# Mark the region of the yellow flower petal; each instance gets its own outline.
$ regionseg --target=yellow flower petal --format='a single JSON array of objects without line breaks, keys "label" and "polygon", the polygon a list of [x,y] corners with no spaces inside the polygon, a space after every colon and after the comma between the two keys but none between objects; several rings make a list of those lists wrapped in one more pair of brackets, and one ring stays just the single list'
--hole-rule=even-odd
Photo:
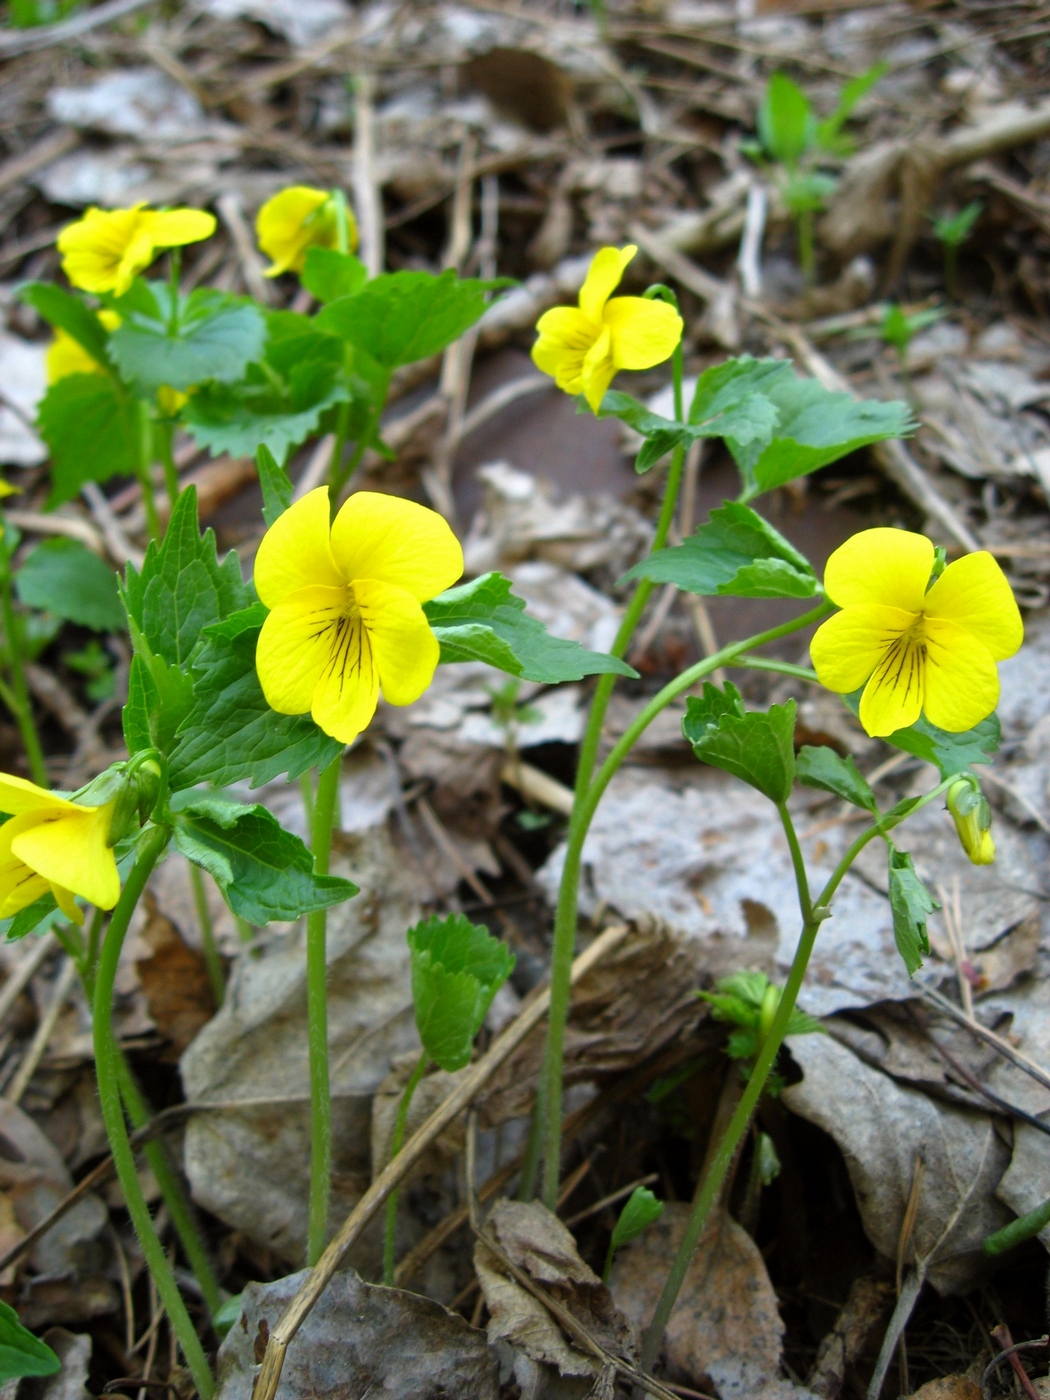
[{"label": "yellow flower petal", "polygon": [[[41,809],[50,809],[56,811],[75,809],[76,804],[29,781],[15,775],[0,773],[0,812],[17,815]],[[3,840],[10,827],[10,823],[0,826],[0,853],[3,849]]]},{"label": "yellow flower petal", "polygon": [[844,608],[859,604],[880,604],[899,608],[915,613],[921,611],[934,560],[934,547],[926,537],[912,532],[880,527],[863,531],[851,537],[830,556],[824,572],[824,587],[829,598],[838,606]]},{"label": "yellow flower petal", "polygon": [[347,581],[356,586],[358,580],[377,580],[402,589],[422,603],[451,587],[463,574],[463,550],[447,522],[433,510],[395,496],[363,491],[352,494],[338,513],[331,532],[331,548],[336,564]]},{"label": "yellow flower petal", "polygon": [[366,728],[374,715],[378,703],[379,679],[369,636],[359,616],[341,630],[316,690],[311,711],[314,720],[322,730],[343,743],[349,744]]},{"label": "yellow flower petal", "polygon": [[12,495],[21,493],[21,488],[14,486],[5,480],[0,479],[0,500],[4,499]]},{"label": "yellow flower petal", "polygon": [[440,655],[440,646],[428,623],[420,603],[402,588],[370,579],[356,582],[354,591],[371,647],[383,696],[389,703],[398,706],[410,704],[419,698],[431,683]]},{"label": "yellow flower petal", "polygon": [[926,595],[924,609],[928,617],[953,621],[982,642],[994,660],[999,661],[1014,655],[1022,643],[1024,634],[1021,616],[1009,584],[994,557],[985,550],[962,557],[948,566]]},{"label": "yellow flower petal", "polygon": [[616,367],[611,354],[611,336],[607,327],[585,359],[582,380],[584,395],[593,412],[597,413],[606,392],[616,374]]},{"label": "yellow flower petal", "polygon": [[42,821],[15,836],[11,847],[12,853],[48,881],[73,891],[101,909],[112,909],[120,896],[120,881],[112,848],[107,845],[114,801],[95,808],[71,805],[72,810],[61,813],[48,813]]},{"label": "yellow flower petal", "polygon": [[922,712],[925,696],[925,674],[924,653],[921,637],[912,632],[897,638],[887,650],[868,682],[861,698],[858,716],[867,734],[876,737],[883,737],[915,723]]},{"label": "yellow flower petal", "polygon": [[657,365],[670,358],[681,339],[685,324],[679,314],[667,302],[639,297],[619,297],[610,301],[605,308],[604,321],[612,333],[612,357],[617,369],[643,370]]},{"label": "yellow flower petal", "polygon": [[0,918],[7,918],[18,912],[48,892],[49,884],[11,852],[12,840],[21,832],[34,824],[39,819],[38,812],[27,812],[13,817],[0,828]]},{"label": "yellow flower petal", "polygon": [[970,729],[991,714],[998,703],[1000,687],[995,658],[982,640],[973,634],[968,626],[936,618],[927,618],[925,625],[926,653],[926,688],[924,710],[930,722],[950,732],[962,732]]},{"label": "yellow flower petal", "polygon": [[298,590],[311,586],[341,588],[348,579],[337,568],[330,546],[330,507],[328,487],[319,487],[291,506],[265,534],[255,558],[254,581],[260,600],[272,609]]},{"label": "yellow flower petal", "polygon": [[[277,193],[260,208],[256,222],[256,231],[260,249],[273,260],[266,272],[267,277],[275,277],[289,270],[301,271],[309,248],[313,246],[333,248],[337,242],[334,212],[330,207],[331,192],[301,185],[289,187]],[[354,234],[356,240],[356,228],[350,221]]]},{"label": "yellow flower petal", "polygon": [[629,245],[624,248],[606,247],[599,250],[594,256],[579,295],[579,308],[587,318],[596,323],[600,323],[606,302],[621,280],[624,270],[637,252],[636,245]]},{"label": "yellow flower petal", "polygon": [[582,391],[583,365],[585,357],[601,329],[586,318],[576,307],[556,307],[543,314],[536,326],[540,334],[531,351],[533,361],[541,371],[552,376],[564,392],[575,394]]},{"label": "yellow flower petal", "polygon": [[73,892],[52,881],[49,885],[52,894],[59,908],[68,919],[78,925],[82,925],[84,921],[84,911],[76,904]]},{"label": "yellow flower petal", "polygon": [[310,712],[318,684],[331,656],[340,626],[346,627],[350,608],[350,592],[345,586],[333,587],[313,586],[299,589],[275,607],[268,615],[260,632],[256,653],[256,669],[266,701],[273,710],[285,714],[304,714]]},{"label": "yellow flower petal", "polygon": [[210,212],[184,207],[167,210],[145,211],[141,217],[141,226],[155,247],[164,249],[179,246],[183,246],[209,238],[215,231],[216,219]]},{"label": "yellow flower petal", "polygon": [[830,618],[819,627],[810,645],[811,661],[822,685],[836,693],[848,694],[860,688],[877,668],[888,650],[916,622],[916,615],[900,609],[875,605],[848,608]]},{"label": "yellow flower petal", "polygon": [[84,373],[102,373],[104,368],[70,335],[61,329],[56,329],[54,338],[46,353],[46,370],[48,383],[53,384],[73,374]]},{"label": "yellow flower petal", "polygon": [[203,211],[188,209],[149,212],[141,203],[130,208],[106,211],[95,207],[89,208],[81,219],[62,230],[57,241],[66,276],[73,285],[94,293],[115,292],[118,296],[127,290],[133,277],[152,262],[157,248],[176,246],[206,238],[214,231],[215,218]]}]

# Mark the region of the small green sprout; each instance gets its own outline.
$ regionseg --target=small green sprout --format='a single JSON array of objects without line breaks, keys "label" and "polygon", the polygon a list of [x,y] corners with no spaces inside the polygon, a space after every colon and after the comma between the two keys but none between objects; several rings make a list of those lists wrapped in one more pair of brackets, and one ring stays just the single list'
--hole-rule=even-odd
[{"label": "small green sprout", "polygon": [[[726,1051],[731,1058],[747,1061],[753,1060],[768,1036],[779,1004],[782,989],[760,971],[742,971],[719,981],[715,992],[698,992],[699,997],[711,1006],[714,1019],[738,1026],[729,1037]],[[825,1028],[815,1018],[795,1008],[789,1020],[786,1035],[793,1035],[823,1032]],[[778,1092],[776,1077],[770,1076],[770,1093]]]},{"label": "small green sprout", "polygon": [[958,251],[962,244],[967,241],[984,207],[982,201],[976,200],[970,203],[953,215],[934,216],[931,220],[935,237],[943,244],[945,287],[948,295],[955,299],[957,295],[957,267]]},{"label": "small green sprout", "polygon": [[647,1188],[639,1185],[632,1193],[623,1208],[611,1235],[603,1273],[603,1282],[608,1283],[615,1254],[619,1248],[640,1236],[648,1226],[661,1217],[665,1205]]}]

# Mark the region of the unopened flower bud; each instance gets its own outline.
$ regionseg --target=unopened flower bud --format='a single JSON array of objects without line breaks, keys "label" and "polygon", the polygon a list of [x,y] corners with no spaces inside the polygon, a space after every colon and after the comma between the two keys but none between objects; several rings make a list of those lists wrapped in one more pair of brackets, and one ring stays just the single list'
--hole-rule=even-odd
[{"label": "unopened flower bud", "polygon": [[759,1046],[765,1041],[769,1034],[779,1005],[781,988],[771,982],[766,988],[764,992],[759,1015],[758,1038]]},{"label": "unopened flower bud", "polygon": [[992,864],[995,859],[995,848],[991,833],[991,809],[975,778],[964,775],[949,787],[946,794],[946,803],[955,825],[961,844],[971,862],[977,865]]}]

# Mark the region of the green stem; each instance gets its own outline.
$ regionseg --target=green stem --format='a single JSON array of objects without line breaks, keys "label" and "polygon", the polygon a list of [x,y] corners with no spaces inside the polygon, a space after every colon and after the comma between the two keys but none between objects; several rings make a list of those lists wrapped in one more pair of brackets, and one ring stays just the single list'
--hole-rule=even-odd
[{"label": "green stem", "polygon": [[733,667],[778,673],[819,684],[817,673],[813,669],[771,658],[755,657],[745,654],[737,658]]},{"label": "green stem", "polygon": [[[327,1000],[326,910],[308,913],[306,941],[307,1013],[311,1110],[311,1160],[308,1223],[307,1263],[312,1267],[323,1252],[327,1236],[331,1167],[331,1108],[328,1049]],[[341,767],[341,754],[318,776],[314,814],[312,847],[316,874],[328,874],[333,825]]]},{"label": "green stem", "polygon": [[157,421],[153,428],[156,451],[163,468],[165,484],[170,506],[174,508],[180,493],[180,484],[172,450],[172,423]]},{"label": "green stem", "polygon": [[149,536],[158,541],[161,537],[161,530],[155,502],[152,478],[153,440],[153,423],[148,405],[145,400],[137,400],[139,423],[139,448],[137,473],[141,488]]},{"label": "green stem", "polygon": [[[423,1078],[429,1063],[427,1053],[424,1049],[404,1089],[398,1109],[391,1141],[390,1160],[394,1159],[402,1149],[406,1131],[409,1108],[416,1089]],[[395,1264],[396,1228],[399,1192],[395,1188],[386,1201],[383,1260],[383,1281],[386,1286],[393,1287],[395,1283]]]},{"label": "green stem", "polygon": [[567,845],[555,918],[547,1044],[541,1078],[542,1108],[544,1112],[543,1145],[544,1175],[543,1202],[552,1210],[556,1204],[560,1170],[562,1071],[564,1040],[570,997],[570,973],[576,938],[578,891],[584,841],[597,806],[608,784],[641,735],[663,709],[698,680],[755,647],[768,644],[818,621],[832,611],[832,605],[823,600],[817,608],[773,629],[728,646],[694,664],[652,698],[613,747],[591,783],[583,791],[578,783],[567,836]]},{"label": "green stem", "polygon": [[[162,1142],[155,1140],[145,1143],[142,1150],[154,1175],[189,1264],[200,1286],[205,1303],[213,1320],[222,1304],[222,1294],[209,1256],[199,1232],[193,1209],[177,1173]],[[149,1106],[145,1101],[123,1053],[118,1051],[117,1071],[121,1095],[133,1128],[137,1130],[145,1126],[152,1116]]]},{"label": "green stem", "polygon": [[314,815],[314,804],[315,800],[312,776],[312,770],[307,769],[301,776],[299,780],[303,803],[308,842],[312,841],[312,834]]},{"label": "green stem", "polygon": [[850,844],[815,902],[811,902],[804,868],[793,824],[784,804],[778,806],[792,854],[804,922],[796,952],[768,1034],[759,1049],[747,1085],[696,1196],[686,1229],[643,1342],[640,1365],[642,1370],[651,1370],[659,1351],[663,1335],[694,1252],[722,1186],[784,1040],[821,923],[829,916],[831,900],[857,856],[871,840],[890,830],[941,794],[954,779],[947,779],[921,798],[914,807],[893,817],[881,816]]},{"label": "green stem", "polygon": [[349,253],[349,222],[347,204],[345,194],[341,188],[336,188],[331,195],[335,219],[336,243],[336,250],[343,254]]},{"label": "green stem", "polygon": [[81,974],[87,998],[89,1002],[93,999],[96,970],[99,954],[100,942],[104,916],[104,911],[97,907],[94,911],[88,932],[84,959]]},{"label": "green stem", "polygon": [[39,786],[47,788],[49,783],[41,745],[34,719],[22,658],[22,632],[13,605],[9,557],[5,548],[2,562],[3,574],[0,580],[0,605],[8,651],[11,680],[10,692],[4,698],[14,716],[20,732],[32,780]]},{"label": "green stem", "polygon": [[170,828],[156,825],[147,833],[113,914],[100,952],[93,1003],[93,1034],[99,1097],[115,1167],[132,1223],[163,1305],[201,1397],[209,1400],[214,1392],[214,1382],[207,1359],[173,1275],[141,1189],[123,1111],[120,1087],[120,1053],[111,1021],[113,995],[120,954],[131,917],[156,862],[168,844]]},{"label": "green stem", "polygon": [[351,404],[349,401],[341,404],[337,415],[335,437],[329,465],[329,480],[330,512],[334,519],[338,497],[344,483],[342,475],[342,459],[344,454],[348,432]]},{"label": "green stem", "polygon": [[194,901],[202,939],[203,953],[216,1009],[222,1005],[225,991],[225,973],[221,957],[218,950],[202,870],[191,861],[189,867]]},{"label": "green stem", "polygon": [[[389,379],[385,378],[374,387],[375,405],[357,442],[352,456],[344,469],[340,464],[334,450],[330,472],[330,495],[333,507],[338,498],[355,473],[369,444],[373,439],[378,428],[386,401],[389,385]],[[342,440],[346,441],[346,430],[344,426]],[[348,417],[350,405],[344,405]],[[337,424],[337,439],[339,431]]]}]

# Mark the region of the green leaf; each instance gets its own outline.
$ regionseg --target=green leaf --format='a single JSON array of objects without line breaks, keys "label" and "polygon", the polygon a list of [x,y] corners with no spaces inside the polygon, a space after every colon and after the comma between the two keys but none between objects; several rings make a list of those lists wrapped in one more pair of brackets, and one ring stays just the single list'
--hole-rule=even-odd
[{"label": "green leaf", "polygon": [[782,192],[785,204],[793,216],[822,210],[837,188],[838,181],[833,177],[815,170],[796,171],[783,185]]},{"label": "green leaf", "polygon": [[953,216],[941,216],[932,220],[934,235],[943,243],[951,247],[959,247],[969,236],[984,207],[983,202],[977,199],[968,204]]},{"label": "green leaf", "polygon": [[899,401],[856,400],[850,394],[829,392],[815,380],[798,378],[793,373],[771,382],[764,391],[778,410],[779,420],[775,435],[768,444],[742,444],[727,436],[727,443],[750,491],[765,491],[812,472],[868,444],[908,434],[914,426],[908,405]]},{"label": "green leaf", "polygon": [[354,255],[326,248],[312,247],[307,252],[300,280],[302,286],[322,303],[327,304],[341,297],[355,294],[363,287],[368,277],[366,266]]},{"label": "green leaf", "polygon": [[14,1309],[0,1301],[0,1384],[24,1376],[46,1376],[56,1374],[61,1368],[61,1361],[54,1351],[21,1324]]},{"label": "green leaf", "polygon": [[893,918],[895,941],[910,976],[916,972],[930,949],[925,923],[929,914],[941,907],[928,892],[915,872],[911,856],[889,844],[889,897]]},{"label": "green leaf", "polygon": [[621,1212],[611,1236],[611,1247],[615,1250],[632,1241],[642,1234],[646,1228],[660,1218],[665,1206],[647,1187],[637,1187],[628,1199]]},{"label": "green leaf", "polygon": [[443,1069],[453,1071],[463,1068],[470,1060],[474,1040],[495,994],[514,968],[515,959],[503,943],[481,926],[472,924],[463,914],[454,914],[442,919],[434,915],[409,929],[406,935],[411,953],[413,1000],[418,1031],[426,1054]]},{"label": "green leaf", "polygon": [[49,387],[37,410],[37,426],[51,453],[51,489],[47,507],[52,508],[76,497],[87,481],[107,481],[112,475],[135,475],[140,454],[136,407],[113,377],[99,372],[67,375]]},{"label": "green leaf", "polygon": [[338,337],[318,329],[315,320],[290,312],[271,312],[266,316],[267,342],[262,363],[249,365],[242,382],[234,385],[208,384],[195,391],[183,412],[184,422],[196,441],[216,454],[224,451],[235,457],[255,456],[260,446],[265,446],[279,464],[284,462],[290,449],[302,443],[319,429],[323,415],[334,406],[351,398],[351,391],[343,379],[344,347]]},{"label": "green leaf", "polygon": [[852,151],[854,142],[843,136],[842,129],[859,102],[884,75],[889,67],[885,62],[880,61],[862,74],[846,83],[841,90],[837,107],[830,117],[818,123],[815,134],[816,144],[824,150],[837,155],[847,155]]},{"label": "green leaf", "polygon": [[283,830],[271,812],[259,804],[244,806],[216,797],[205,797],[186,804],[175,814],[174,841],[181,853],[212,875],[234,913],[259,927],[273,921],[292,921],[309,912],[328,908],[357,894],[357,887],[343,878],[313,873],[313,856],[298,836]]},{"label": "green leaf", "polygon": [[78,298],[52,283],[30,282],[17,287],[16,294],[20,299],[30,305],[53,327],[64,331],[77,341],[86,352],[103,367],[108,366],[107,347],[109,334],[95,313]]},{"label": "green leaf", "polygon": [[794,701],[772,706],[768,711],[745,711],[739,691],[729,682],[723,691],[705,682],[702,697],[688,697],[683,731],[697,758],[742,779],[778,804],[786,801],[792,789],[795,767],[793,740],[796,706]]},{"label": "green leaf", "polygon": [[816,121],[807,98],[799,86],[782,72],[776,72],[770,78],[757,115],[758,134],[764,149],[769,157],[787,166],[794,166],[814,143],[816,132]]},{"label": "green leaf", "polygon": [[658,582],[671,582],[685,590],[705,596],[724,595],[743,597],[812,597],[817,590],[817,580],[807,560],[766,521],[746,505],[728,502],[711,513],[710,520],[679,546],[660,550],[630,569],[624,579],[646,578]]},{"label": "green leaf", "polygon": [[79,541],[56,535],[32,549],[15,576],[15,586],[20,600],[28,606],[46,610],[63,619],[101,632],[123,632],[126,626],[124,611],[119,598],[116,572]]},{"label": "green leaf", "polygon": [[182,391],[210,380],[231,384],[241,379],[248,364],[261,355],[267,330],[261,312],[252,301],[206,288],[197,288],[172,307],[171,289],[161,282],[148,285],[155,307],[153,314],[134,310],[111,335],[109,346],[110,357],[124,379],[149,395],[164,385]]},{"label": "green leaf", "polygon": [[[887,736],[885,742],[936,766],[943,780],[976,765],[991,763],[1001,741],[1001,727],[997,716],[994,712],[971,730],[958,733],[945,731],[932,724],[923,716],[913,725]],[[858,715],[862,690],[841,697],[853,714]]]},{"label": "green leaf", "polygon": [[294,487],[283,466],[279,465],[268,448],[262,443],[256,451],[256,464],[263,497],[263,516],[266,526],[270,528],[291,504]]},{"label": "green leaf", "polygon": [[606,673],[635,676],[636,672],[623,661],[607,654],[590,651],[578,643],[551,636],[540,621],[526,614],[524,601],[512,594],[510,581],[498,573],[487,573],[470,582],[450,589],[422,607],[441,646],[441,662],[482,661],[514,676],[545,684],[579,680],[588,675]]},{"label": "green leaf", "polygon": [[832,793],[855,805],[873,813],[877,812],[877,804],[870,786],[858,770],[851,756],[842,756],[828,746],[803,746],[796,756],[796,777],[804,785]]},{"label": "green leaf", "polygon": [[192,704],[180,729],[170,760],[170,779],[173,791],[208,782],[220,787],[246,780],[255,788],[283,774],[292,780],[311,767],[326,768],[345,747],[319,729],[309,715],[281,715],[270,709],[262,693],[255,667],[256,642],[267,611],[260,603],[206,629],[199,652],[194,656]]},{"label": "green leaf", "polygon": [[332,331],[368,355],[387,371],[437,354],[475,324],[486,308],[486,292],[513,284],[509,279],[459,279],[451,268],[438,276],[424,271],[405,271],[383,274],[369,281],[358,293],[333,301],[316,316],[317,326]]},{"label": "green leaf", "polygon": [[[160,694],[147,662],[142,655],[132,656],[128,680],[128,697],[122,711],[122,727],[126,746],[130,755],[151,747],[162,747],[158,740],[157,724],[161,707]],[[173,736],[176,725],[172,724],[171,731]]]},{"label": "green leaf", "polygon": [[65,917],[58,908],[52,894],[49,892],[8,919],[0,921],[0,930],[4,930],[6,941],[16,941],[32,932],[45,933],[58,921],[65,921]]}]

